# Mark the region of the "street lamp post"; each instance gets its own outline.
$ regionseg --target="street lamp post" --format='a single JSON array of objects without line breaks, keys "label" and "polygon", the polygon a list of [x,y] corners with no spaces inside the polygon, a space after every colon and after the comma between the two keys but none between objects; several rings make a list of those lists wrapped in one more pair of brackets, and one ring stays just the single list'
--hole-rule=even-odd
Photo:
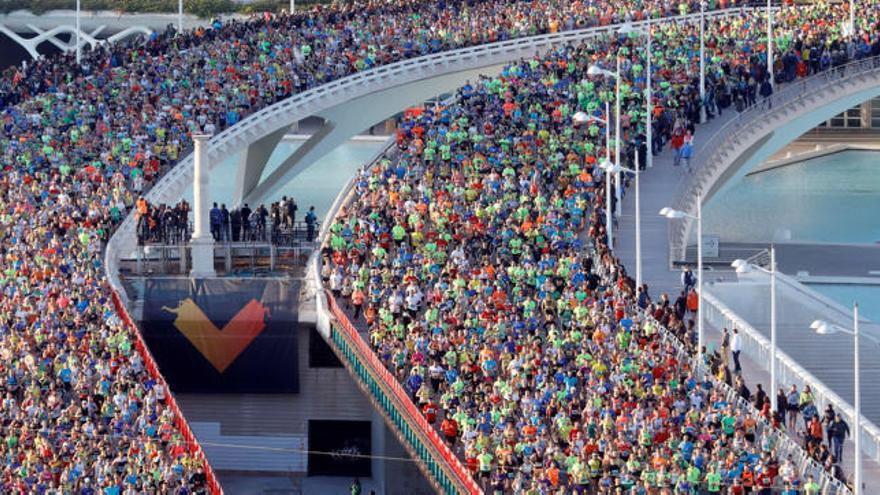
[{"label": "street lamp post", "polygon": [[[592,76],[601,75],[607,77],[611,77],[615,78],[617,84],[616,91],[615,116],[615,163],[619,164],[620,144],[621,133],[620,126],[620,59],[618,55],[617,62],[617,71],[613,72],[603,69],[597,65],[593,65],[588,68],[587,75]],[[616,192],[615,196],[616,202],[616,214],[620,216],[621,208],[621,203],[620,174],[616,174]],[[606,190],[606,197],[610,199],[609,191]],[[608,208],[609,215],[612,214],[609,203]],[[611,126],[606,123],[606,130]],[[606,144],[606,152],[610,149]],[[609,245],[611,245],[611,241],[609,237]],[[608,115],[606,110],[606,120]],[[606,225],[606,230],[610,231]],[[606,184],[610,183],[606,180]],[[606,109],[608,108],[606,103]]]},{"label": "street lamp post", "polygon": [[[620,144],[622,136],[621,133],[621,80],[620,57],[618,52],[615,76],[616,80],[616,93],[615,116],[615,163],[620,166]],[[616,189],[615,194],[616,208],[616,215],[620,216],[622,212],[621,189],[621,175],[618,171],[615,176],[615,183]]]},{"label": "street lamp post", "polygon": [[[777,389],[777,355],[778,351],[777,342],[777,298],[776,294],[777,276],[777,270],[775,250],[775,246],[771,245],[769,252],[770,256],[770,335],[771,339],[770,348],[770,376],[771,380],[770,385],[771,406],[772,410],[776,411],[778,406],[776,393]],[[746,273],[751,270],[751,266],[746,260],[740,259],[736,259],[730,265],[736,269],[737,273]]]},{"label": "street lamp post", "polygon": [[635,240],[636,262],[636,288],[641,287],[642,283],[641,234],[640,209],[640,185],[639,158],[638,151],[636,148],[633,168],[624,167],[618,164],[613,164],[609,161],[603,162],[600,166],[607,172],[612,172],[618,174],[625,172],[634,174],[635,178],[635,220],[636,236]]},{"label": "street lamp post", "polygon": [[647,108],[646,123],[646,137],[647,145],[646,167],[650,169],[653,165],[653,140],[652,121],[653,117],[652,86],[652,33],[651,20],[649,19],[647,25],[647,66],[646,89],[646,104]]},{"label": "street lamp post", "polygon": [[184,9],[183,4],[183,0],[178,0],[178,34],[182,34],[183,30],[183,15]]},{"label": "street lamp post", "polygon": [[850,35],[854,37],[856,33],[855,28],[854,4],[854,0],[850,0],[849,5],[849,21]]},{"label": "street lamp post", "polygon": [[773,62],[773,34],[772,32],[773,16],[771,0],[767,0],[766,14],[767,18],[767,68],[770,85],[774,85]]},{"label": "street lamp post", "polygon": [[699,67],[700,71],[699,89],[700,93],[700,122],[702,123],[706,122],[705,97],[705,43],[704,39],[705,29],[705,3],[704,1],[700,3],[700,63]]},{"label": "street lamp post", "polygon": [[77,0],[76,3],[75,26],[76,33],[75,37],[76,49],[76,61],[78,65],[81,63],[81,38],[80,7],[80,0]]},{"label": "street lamp post", "polygon": [[[854,342],[854,429],[853,435],[854,439],[854,495],[862,495],[862,465],[861,442],[862,425],[861,404],[860,373],[860,339],[858,303],[853,302],[853,329],[849,330],[822,320],[814,320],[809,327],[819,334],[828,335],[840,332],[853,336]],[[880,344],[879,340],[868,335],[864,335],[876,344]]]},{"label": "street lamp post", "polygon": [[660,210],[659,214],[669,219],[678,219],[689,218],[697,221],[697,280],[698,306],[697,310],[698,324],[698,345],[697,354],[700,361],[702,360],[704,341],[704,327],[703,323],[704,317],[704,306],[702,286],[703,278],[702,226],[702,219],[701,208],[702,198],[698,196],[696,210],[697,208],[696,216],[669,207],[665,207]]},{"label": "street lamp post", "polygon": [[613,235],[611,195],[611,173],[602,166],[606,163],[610,163],[610,103],[605,101],[605,114],[606,118],[602,119],[582,112],[578,112],[573,115],[573,120],[577,123],[583,123],[593,121],[603,123],[605,127],[605,160],[600,166],[605,172],[605,196],[606,202],[605,215],[606,233],[609,247],[613,249]]},{"label": "street lamp post", "polygon": [[777,410],[777,368],[776,360],[777,356],[777,298],[776,290],[777,276],[777,271],[775,251],[775,246],[771,245],[770,252],[770,298],[770,316],[771,320],[770,324],[771,342],[770,370],[771,380],[770,392],[771,400],[771,407],[774,412]]}]

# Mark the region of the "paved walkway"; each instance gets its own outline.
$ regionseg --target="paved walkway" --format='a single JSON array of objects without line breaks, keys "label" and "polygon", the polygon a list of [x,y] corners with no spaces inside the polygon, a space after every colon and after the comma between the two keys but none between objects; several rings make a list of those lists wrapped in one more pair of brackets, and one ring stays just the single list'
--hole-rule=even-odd
[{"label": "paved walkway", "polygon": [[[671,204],[674,195],[686,173],[682,167],[674,167],[671,147],[668,142],[662,153],[653,158],[653,167],[643,172],[640,178],[641,210],[641,238],[643,274],[643,281],[649,285],[649,292],[656,300],[662,292],[669,292],[672,300],[676,298],[680,285],[680,272],[672,272],[669,268],[669,253],[667,228],[669,220],[659,215],[660,209]],[[617,255],[635,279],[635,200],[634,189],[630,187],[622,202],[622,214],[619,219],[617,228],[614,232]],[[702,155],[703,143],[729,120],[736,116],[736,112],[728,110],[723,114],[697,127],[694,137],[694,157]]]},{"label": "paved walkway", "polygon": [[[655,300],[665,291],[674,301],[680,290],[680,271],[670,269],[669,247],[667,226],[669,221],[659,215],[660,209],[671,204],[675,193],[684,177],[684,171],[679,167],[674,167],[671,148],[668,144],[662,153],[653,159],[653,167],[642,173],[640,186],[641,198],[641,237],[643,280],[649,287],[649,293]],[[635,278],[635,191],[631,187],[622,202],[622,214],[619,218],[615,234],[616,253],[631,275]],[[702,145],[730,119],[736,116],[736,111],[726,111],[723,115],[698,126],[695,135],[695,157],[699,158],[702,154]],[[764,368],[769,364],[749,362],[745,367],[749,370],[745,376],[750,388],[754,390],[754,383],[761,382],[766,391],[769,387],[769,370]],[[880,463],[866,458],[863,464],[865,483],[869,487],[867,493],[880,493]],[[844,470],[849,475],[852,471],[852,442],[848,441],[845,447],[850,455],[844,455]],[[821,355],[821,349],[816,349],[817,355]]]},{"label": "paved walkway", "polygon": [[[764,364],[760,364],[743,354],[740,358],[742,369],[742,375],[749,389],[754,393],[756,389],[756,384],[760,383],[765,392],[770,393],[770,375]],[[866,456],[862,456],[864,493],[869,494],[880,493],[880,464]],[[848,477],[853,471],[853,459],[854,445],[851,438],[846,441],[844,448],[842,467]],[[718,329],[707,326],[706,340],[711,349],[720,349],[720,339],[721,335]],[[788,433],[793,437],[798,438],[797,430],[787,429]],[[780,384],[787,391],[790,384]],[[799,416],[798,422],[800,428],[802,420]]]}]

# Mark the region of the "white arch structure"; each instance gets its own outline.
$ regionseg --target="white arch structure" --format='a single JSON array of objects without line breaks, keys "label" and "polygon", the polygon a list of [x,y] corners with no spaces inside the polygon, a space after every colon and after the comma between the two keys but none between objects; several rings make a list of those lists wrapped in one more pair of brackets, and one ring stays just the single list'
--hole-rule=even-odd
[{"label": "white arch structure", "polygon": [[[461,86],[464,82],[501,69],[505,64],[540,53],[554,46],[616,32],[622,24],[618,24],[515,39],[458,49],[401,61],[350,75],[298,94],[258,111],[213,137],[209,145],[208,163],[212,168],[225,157],[245,150],[236,174],[235,203],[245,201],[254,203],[268,196],[291,180],[303,169],[358,132],[411,106]],[[323,117],[324,123],[318,132],[284,160],[280,166],[266,178],[261,178],[266,164],[281,139],[292,124],[311,116]],[[176,201],[192,186],[193,168],[193,155],[189,152],[170,172],[163,176],[145,196],[152,203],[166,203]],[[135,250],[135,223],[133,215],[129,215],[113,236],[107,250],[108,274],[116,285],[118,275],[115,270],[120,254],[130,255]],[[748,9],[732,8],[705,13],[707,19],[737,16]],[[696,22],[701,17],[699,13],[653,20],[652,22]],[[647,21],[633,22],[636,27],[646,25]]]},{"label": "white arch structure", "polygon": [[[70,25],[61,25],[45,30],[32,24],[26,25],[37,36],[26,38],[4,25],[0,24],[0,31],[25,49],[34,60],[38,59],[41,55],[38,50],[39,45],[46,41],[51,43],[63,51],[75,51],[77,47],[77,31],[75,27]],[[147,27],[139,26],[128,27],[102,40],[96,37],[106,28],[104,24],[94,29],[91,33],[81,30],[79,34],[79,43],[81,47],[88,43],[92,48],[102,43],[113,43],[126,38],[140,34],[150,35],[154,32]],[[56,36],[62,33],[71,33],[70,41],[64,42]]]},{"label": "white arch structure", "polygon": [[[748,173],[798,137],[828,119],[867,100],[880,95],[880,56],[855,61],[780,87],[772,99],[772,108],[768,109],[761,103],[749,108],[720,128],[700,149],[695,159],[695,173],[679,186],[673,200],[673,208],[696,215],[697,197],[705,205],[711,198],[728,190]],[[692,234],[693,219],[686,218],[671,221],[669,227],[669,262],[685,259],[686,248]]]}]

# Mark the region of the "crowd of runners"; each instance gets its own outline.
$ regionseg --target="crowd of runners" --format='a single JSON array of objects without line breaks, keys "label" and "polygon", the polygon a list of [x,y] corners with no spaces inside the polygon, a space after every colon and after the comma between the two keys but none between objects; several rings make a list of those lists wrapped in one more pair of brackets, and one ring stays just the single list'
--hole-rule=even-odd
[{"label": "crowd of runners", "polygon": [[[644,142],[639,89],[644,77],[642,42],[635,35],[561,48],[546,57],[512,65],[501,77],[480,80],[462,90],[457,104],[402,123],[406,135],[399,158],[363,175],[362,198],[335,226],[333,259],[343,274],[337,289],[360,301],[378,350],[420,401],[436,401],[458,430],[449,437],[483,480],[507,488],[591,479],[595,462],[626,469],[600,469],[602,484],[643,483],[685,472],[703,479],[739,465],[755,474],[784,471],[786,464],[740,426],[754,420],[741,410],[716,405],[713,390],[699,387],[686,367],[673,367],[650,322],[627,311],[636,293],[604,244],[595,160],[603,146],[597,125],[573,126],[570,117],[574,108],[596,114],[612,92],[608,81],[584,76],[591,62],[612,67],[615,52],[624,57],[626,142]],[[146,41],[88,49],[79,68],[71,55],[50,57],[5,70],[0,78],[0,348],[2,380],[2,492],[189,493],[205,490],[205,474],[195,453],[175,426],[164,388],[148,372],[133,345],[135,337],[115,312],[101,262],[103,244],[120,220],[139,207],[138,198],[191,148],[191,133],[217,133],[271,103],[350,73],[418,55],[511,37],[699,11],[698,2],[583,2],[353,2],[288,16],[221,22],[185,33],[159,32]],[[859,37],[847,41],[836,26],[845,5],[789,7],[779,15],[779,80],[803,75],[842,60],[878,53],[872,9],[859,16]],[[655,29],[658,150],[679,133],[695,133],[694,116],[701,104],[695,91],[695,25],[660,25]],[[710,112],[722,111],[763,81],[761,15],[746,16],[708,24]],[[159,217],[173,219],[170,235],[185,236],[186,205],[166,206]],[[685,324],[655,303],[650,308],[666,326],[686,336]],[[678,441],[679,458],[655,459],[659,445]],[[727,438],[723,446],[709,438],[715,433]],[[710,1],[709,10],[732,5]],[[738,428],[728,436],[729,417]]]}]

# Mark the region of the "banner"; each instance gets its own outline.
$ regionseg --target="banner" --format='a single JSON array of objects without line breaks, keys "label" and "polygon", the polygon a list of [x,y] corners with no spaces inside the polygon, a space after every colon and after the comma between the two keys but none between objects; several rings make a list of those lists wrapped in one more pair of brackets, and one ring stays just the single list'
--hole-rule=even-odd
[{"label": "banner", "polygon": [[372,477],[371,464],[371,421],[319,420],[308,420],[308,437],[309,451],[307,472],[309,476],[333,476]]},{"label": "banner", "polygon": [[148,278],[146,284],[143,315],[140,325],[145,340],[173,392],[224,393],[298,393],[297,343],[299,281],[276,279],[218,279]]}]

